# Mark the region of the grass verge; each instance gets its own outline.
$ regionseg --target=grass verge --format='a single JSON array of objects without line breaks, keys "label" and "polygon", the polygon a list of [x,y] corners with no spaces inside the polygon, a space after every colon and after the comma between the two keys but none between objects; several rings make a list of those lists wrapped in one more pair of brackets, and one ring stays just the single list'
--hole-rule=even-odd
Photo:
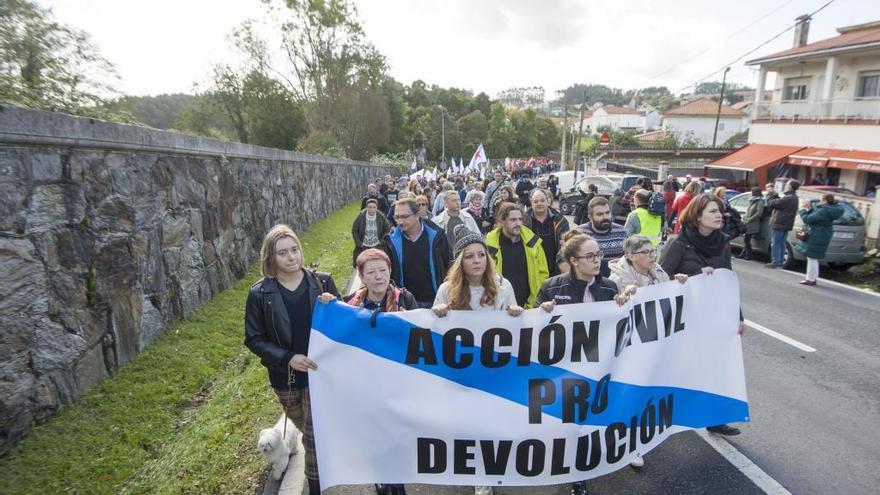
[{"label": "grass verge", "polygon": [[[0,463],[0,494],[60,493],[79,494],[252,493],[265,464],[255,447],[259,430],[275,423],[281,411],[269,387],[265,369],[243,345],[244,305],[249,287],[260,277],[255,266],[245,278],[181,322],[168,329],[148,348],[76,402],[30,432]],[[349,230],[360,206],[354,202],[312,226],[300,236],[307,264],[332,274],[341,290],[350,275],[350,255],[353,247]]]}]

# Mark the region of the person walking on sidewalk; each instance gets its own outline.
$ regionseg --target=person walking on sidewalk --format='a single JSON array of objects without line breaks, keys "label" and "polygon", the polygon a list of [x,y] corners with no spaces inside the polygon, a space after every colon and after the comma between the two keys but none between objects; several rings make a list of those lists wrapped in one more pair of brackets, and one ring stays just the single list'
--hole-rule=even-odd
[{"label": "person walking on sidewalk", "polygon": [[[478,234],[473,232],[461,225],[457,225],[454,235],[454,261],[443,283],[439,288],[432,310],[438,317],[445,317],[449,310],[469,310],[480,311],[505,310],[510,316],[519,316],[524,309],[516,303],[514,290],[510,282],[497,274],[495,267],[486,245]],[[477,486],[473,488],[476,495],[492,495],[493,489],[488,486]]]},{"label": "person walking on sidewalk", "polygon": [[[395,287],[390,279],[391,273],[391,261],[385,252],[378,249],[370,249],[363,251],[356,260],[356,268],[362,284],[361,288],[343,298],[349,305],[377,312],[394,312],[418,309],[418,305],[413,295],[405,289]],[[405,485],[401,484],[375,484],[378,495],[406,495]]]},{"label": "person walking on sidewalk", "polygon": [[772,210],[770,222],[772,230],[771,249],[771,262],[765,265],[769,268],[781,268],[784,264],[784,257],[787,247],[787,240],[788,234],[793,228],[798,209],[798,199],[796,192],[800,186],[799,182],[792,179],[787,182],[785,188],[783,197],[779,197],[776,192],[769,193],[766,202],[766,207]]},{"label": "person walking on sidewalk", "polygon": [[355,244],[352,259],[352,266],[356,265],[356,260],[359,254],[367,249],[376,247],[380,245],[381,241],[391,228],[388,221],[378,208],[378,201],[373,198],[369,198],[366,202],[365,207],[352,223],[352,237]]},{"label": "person walking on sidewalk", "polygon": [[844,215],[844,210],[832,194],[825,194],[816,206],[812,206],[809,201],[804,201],[799,214],[808,230],[804,230],[808,238],[798,240],[794,249],[808,257],[805,278],[799,283],[806,286],[816,286],[819,273],[819,261],[824,258],[833,234],[833,222]]},{"label": "person walking on sidewalk", "polygon": [[287,416],[301,432],[305,453],[305,475],[308,481],[308,495],[321,495],[308,383],[308,372],[318,370],[317,364],[308,357],[308,350],[312,316],[316,302],[325,303],[340,296],[331,275],[311,271],[304,268],[305,263],[299,239],[288,225],[275,225],[264,237],[260,251],[262,279],[249,288],[245,311],[245,345],[258,356],[268,371],[269,381]]}]

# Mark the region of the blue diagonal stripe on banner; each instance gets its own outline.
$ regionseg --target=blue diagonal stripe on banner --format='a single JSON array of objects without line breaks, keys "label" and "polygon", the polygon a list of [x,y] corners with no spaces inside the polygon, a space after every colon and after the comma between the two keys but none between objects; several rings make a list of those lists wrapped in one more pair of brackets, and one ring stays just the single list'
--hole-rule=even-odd
[{"label": "blue diagonal stripe on banner", "polygon": [[[405,360],[410,331],[415,325],[392,313],[379,313],[375,329],[370,324],[370,312],[336,302],[318,304],[313,319],[313,331],[318,331],[334,341],[355,347],[382,358],[438,376],[453,382],[503,398],[527,407],[529,402],[528,385],[530,379],[548,379],[555,382],[557,393],[562,390],[561,380],[571,378],[586,380],[590,384],[591,396],[597,381],[562,368],[531,362],[529,366],[517,366],[515,356],[509,365],[499,368],[484,368],[476,358],[472,365],[462,369],[451,368],[438,359],[438,365],[406,365]],[[673,424],[681,427],[698,428],[732,422],[748,421],[748,404],[738,399],[702,391],[677,387],[636,385],[612,381],[608,384],[608,406],[601,414],[589,413],[583,424],[605,426],[615,422],[628,422],[631,417],[641,413],[650,400],[656,409],[659,399],[674,393]],[[562,401],[558,400],[542,409],[544,413],[562,419]],[[442,350],[442,335],[432,331],[433,344],[438,353]],[[479,347],[467,348],[479,356]]]}]

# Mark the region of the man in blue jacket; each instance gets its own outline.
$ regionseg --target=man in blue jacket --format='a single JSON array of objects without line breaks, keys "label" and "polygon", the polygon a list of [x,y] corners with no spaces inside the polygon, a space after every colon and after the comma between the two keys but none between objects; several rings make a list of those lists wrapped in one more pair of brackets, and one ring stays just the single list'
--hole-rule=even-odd
[{"label": "man in blue jacket", "polygon": [[442,228],[429,220],[418,218],[419,205],[415,199],[408,198],[397,201],[394,205],[394,218],[398,226],[388,234],[383,241],[384,249],[392,261],[392,270],[391,277],[398,287],[405,287],[416,299],[421,308],[431,308],[438,288],[445,278],[452,256],[450,244]]}]

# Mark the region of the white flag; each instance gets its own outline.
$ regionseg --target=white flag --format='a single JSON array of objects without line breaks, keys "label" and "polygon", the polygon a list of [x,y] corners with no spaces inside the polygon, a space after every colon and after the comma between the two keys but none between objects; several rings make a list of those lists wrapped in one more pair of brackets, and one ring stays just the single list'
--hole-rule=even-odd
[{"label": "white flag", "polygon": [[411,171],[416,171],[418,166],[417,163],[417,161],[414,157],[411,166]]},{"label": "white flag", "polygon": [[482,143],[480,143],[471,160],[469,167],[478,165],[482,163],[488,163],[488,159],[486,156]]}]

